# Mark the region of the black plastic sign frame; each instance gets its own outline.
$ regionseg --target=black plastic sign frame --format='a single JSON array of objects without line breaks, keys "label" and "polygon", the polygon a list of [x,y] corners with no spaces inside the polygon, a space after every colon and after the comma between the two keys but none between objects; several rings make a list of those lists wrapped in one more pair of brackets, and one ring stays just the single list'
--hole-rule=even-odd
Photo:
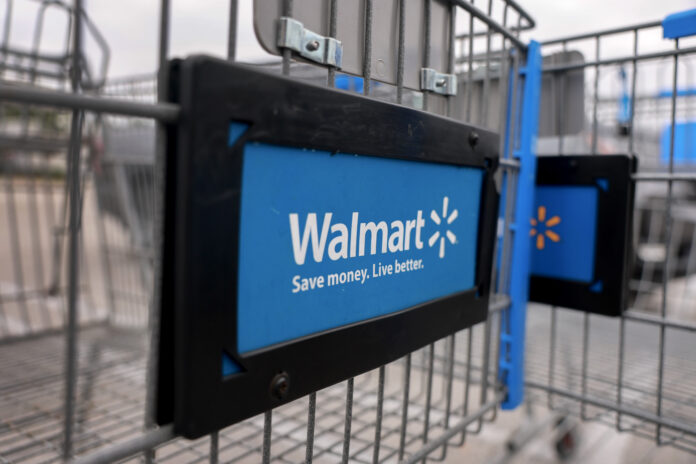
[{"label": "black plastic sign frame", "polygon": [[[637,168],[637,160],[634,156],[622,155],[576,155],[570,156],[542,156],[537,159],[536,186],[587,186],[598,187],[593,277],[591,283],[534,275],[530,275],[530,300],[537,302],[609,316],[619,316],[626,309],[628,297],[628,281],[631,269],[632,245],[631,237],[635,183],[632,178]],[[601,282],[601,286],[593,286],[593,282]]]},{"label": "black plastic sign frame", "polygon": [[[316,86],[213,58],[199,56],[171,62],[160,80],[169,87],[163,98],[181,105],[179,122],[166,128],[165,208],[161,284],[157,416],[158,424],[174,423],[176,433],[193,439],[389,362],[445,336],[486,319],[499,194],[493,178],[498,162],[499,139],[496,134],[439,116],[337,90]],[[378,317],[241,355],[237,351],[236,315],[241,173],[244,143],[260,142],[283,146],[475,167],[483,170],[474,288]],[[224,379],[221,375],[221,354],[224,350],[244,371]],[[230,121],[242,121],[250,126],[238,143],[228,147]]]}]

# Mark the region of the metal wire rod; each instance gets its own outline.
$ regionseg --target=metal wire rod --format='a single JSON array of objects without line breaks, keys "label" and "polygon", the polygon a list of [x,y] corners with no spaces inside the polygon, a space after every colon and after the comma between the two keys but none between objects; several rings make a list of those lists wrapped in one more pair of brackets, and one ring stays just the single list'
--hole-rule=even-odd
[{"label": "metal wire rod", "polygon": [[31,74],[35,77],[51,78],[57,80],[63,80],[68,77],[68,73],[65,71],[58,71],[54,72],[46,70],[37,70],[33,68],[26,66],[17,65],[9,64],[0,64],[0,71],[12,71],[18,74]]},{"label": "metal wire rod", "polygon": [[504,168],[506,169],[519,170],[520,166],[520,162],[518,160],[514,159],[508,159],[504,158],[499,160],[499,165]]},{"label": "metal wire rod", "polygon": [[[434,368],[434,357],[435,343],[430,343],[428,351],[428,363],[426,387],[426,392],[425,407],[422,436],[423,444],[426,446],[429,440],[430,422],[430,416],[432,405],[432,392]],[[422,463],[425,464],[425,458]]]},{"label": "metal wire rod", "polygon": [[696,173],[637,173],[632,176],[632,179],[636,181],[657,181],[661,182],[672,181],[696,181]]},{"label": "metal wire rod", "polygon": [[[519,20],[524,19],[527,23],[530,29],[535,27],[536,23],[533,17],[525,10],[516,1],[512,0],[503,0],[506,5],[513,8],[517,12],[519,16]],[[511,29],[517,32],[524,29],[519,27]]]},{"label": "metal wire rod", "polygon": [[238,2],[238,0],[230,0],[230,8],[228,24],[228,39],[227,56],[229,60],[234,61],[236,58],[237,30]]},{"label": "metal wire rod", "polygon": [[405,448],[408,420],[408,411],[410,399],[411,360],[412,354],[410,353],[405,356],[404,375],[404,382],[402,406],[401,422],[398,453],[398,457],[399,461],[403,460]]},{"label": "metal wire rod", "polygon": [[[451,5],[449,9],[449,29],[448,33],[449,37],[447,64],[447,72],[450,74],[455,74],[456,70],[456,65],[455,58],[457,45],[456,36],[456,26],[457,10],[456,6]],[[449,117],[453,117],[456,104],[456,99],[454,95],[448,95],[446,98],[446,115]]]},{"label": "metal wire rod", "polygon": [[[282,74],[286,76],[290,74],[290,68],[292,53],[289,48],[284,48],[282,51]],[[293,0],[283,0],[282,6],[283,10],[283,16],[292,18],[293,14]]]},{"label": "metal wire rod", "polygon": [[[68,177],[69,187],[69,197],[68,272],[67,325],[66,331],[65,366],[64,414],[63,429],[64,433],[63,442],[63,459],[67,460],[72,457],[73,449],[73,425],[75,413],[75,393],[77,381],[78,357],[77,344],[79,313],[78,299],[79,259],[79,235],[81,210],[80,206],[81,140],[83,121],[83,113],[76,108],[72,114],[69,149],[67,154],[69,173]],[[81,65],[79,57],[82,49],[81,12],[81,0],[75,0],[73,42],[73,54],[71,78],[71,88],[73,93],[78,93],[80,89]]]},{"label": "metal wire rod", "polygon": [[385,377],[385,366],[380,366],[379,371],[378,390],[376,415],[375,426],[375,434],[373,454],[373,463],[378,464],[379,460],[380,448],[382,433],[383,405],[384,399]]},{"label": "metal wire rod", "polygon": [[491,18],[484,12],[472,4],[465,0],[451,0],[452,3],[462,8],[481,21],[494,31],[501,34],[515,45],[516,48],[523,50],[527,50],[527,45],[523,42],[511,32],[499,24]]},{"label": "metal wire rod", "polygon": [[[665,216],[665,252],[664,269],[662,277],[662,289],[660,315],[663,320],[667,318],[667,298],[671,267],[672,229],[675,221],[672,216],[673,196],[673,180],[667,180],[667,194]],[[673,59],[672,84],[671,107],[668,174],[674,174],[675,156],[675,132],[678,80],[678,63],[679,54],[674,54]],[[656,413],[658,417],[662,418],[663,412],[663,387],[665,364],[666,325],[659,325],[659,346]],[[661,441],[662,423],[657,423],[656,443],[659,445]],[[679,39],[675,39],[675,50],[679,51]]]},{"label": "metal wire rod", "polygon": [[364,37],[363,64],[363,95],[370,95],[371,85],[372,61],[372,28],[373,8],[373,4],[372,0],[365,0],[364,23]]},{"label": "metal wire rod", "polygon": [[471,113],[473,93],[473,65],[474,43],[473,37],[474,31],[474,16],[469,14],[468,29],[469,37],[468,43],[468,47],[466,81],[466,95],[465,99],[466,103],[465,108],[465,122],[471,122]]},{"label": "metal wire rod", "polygon": [[[490,93],[490,85],[491,75],[490,71],[491,65],[491,32],[490,28],[487,28],[486,39],[486,43],[484,63],[484,76],[482,92],[481,96],[483,101],[487,103]],[[489,104],[481,104],[479,114],[479,123],[485,127],[488,125],[488,112]],[[493,0],[488,0],[488,9],[487,14],[490,18],[492,11]]]},{"label": "metal wire rod", "polygon": [[573,70],[599,66],[603,66],[615,64],[619,64],[636,61],[643,61],[689,54],[696,53],[696,47],[690,47],[651,53],[634,56],[627,56],[591,61],[566,64],[552,65],[546,66],[542,68],[542,72],[547,73]]},{"label": "metal wire rod", "polygon": [[661,26],[662,22],[660,21],[652,21],[650,22],[642,23],[634,25],[608,29],[570,36],[566,36],[541,42],[542,46],[574,41],[589,39],[599,35],[603,36],[623,33],[641,29]]},{"label": "metal wire rod", "polygon": [[272,410],[264,412],[263,440],[262,449],[262,463],[266,464],[270,463],[271,440],[272,436]]},{"label": "metal wire rod", "polygon": [[[528,14],[518,3],[513,0],[502,0],[505,4],[505,8],[510,7],[518,13],[520,20],[524,19],[526,21],[524,25],[514,26],[508,29],[509,31],[518,33],[522,31],[533,29],[536,25],[535,19]],[[456,39],[465,39],[469,37],[469,33],[456,36]],[[483,31],[474,35],[474,37],[484,36],[488,34],[488,31]],[[457,4],[456,0],[455,2],[450,3]]]},{"label": "metal wire rod", "polygon": [[[597,154],[598,134],[598,94],[599,76],[600,72],[599,65],[595,65],[593,83],[594,81],[593,90],[592,120],[591,141],[591,154],[595,155]],[[600,58],[600,46],[601,42],[599,36],[595,36],[595,62],[599,64]]]},{"label": "metal wire rod", "polygon": [[61,54],[43,54],[37,55],[36,53],[9,46],[0,46],[0,54],[7,55],[12,55],[24,58],[31,58],[40,61],[44,61],[56,64],[64,64],[69,57],[69,55]]},{"label": "metal wire rod", "polygon": [[161,103],[154,104],[120,100],[111,98],[100,97],[34,88],[17,87],[4,84],[0,84],[0,100],[22,103],[73,109],[77,109],[96,112],[155,119],[165,122],[174,122],[178,119],[180,112],[179,104]]},{"label": "metal wire rod", "polygon": [[[423,35],[423,53],[422,64],[423,68],[430,68],[431,42],[431,20],[432,0],[425,0],[424,3],[423,24],[424,28]],[[422,108],[424,111],[428,111],[428,105],[430,98],[429,92],[424,92]]]},{"label": "metal wire rod", "polygon": [[[636,90],[637,83],[638,65],[637,61],[633,59],[632,64],[631,93],[629,123],[629,127],[633,127],[635,118]],[[634,56],[638,56],[638,41],[639,37],[638,28],[633,31],[633,52]],[[629,133],[629,139],[628,150],[629,154],[633,153],[634,146],[635,132],[631,130]]]},{"label": "metal wire rod", "polygon": [[6,53],[5,51],[8,45],[9,41],[12,19],[13,4],[12,0],[7,0],[6,3],[2,42],[3,50],[2,49],[3,58],[5,58]]},{"label": "metal wire rod", "polygon": [[174,438],[175,438],[172,424],[148,431],[134,439],[108,447],[103,448],[95,453],[73,460],[71,464],[97,464],[120,461],[148,449],[156,447]]},{"label": "metal wire rod", "polygon": [[346,406],[345,410],[344,429],[342,457],[342,463],[345,464],[349,462],[350,458],[350,449],[351,433],[353,410],[354,380],[354,378],[350,378],[346,383],[346,400],[345,402]]},{"label": "metal wire rod", "polygon": [[[445,363],[447,373],[446,380],[444,387],[445,405],[445,416],[443,426],[446,431],[450,426],[451,408],[454,375],[455,341],[455,335],[450,335],[447,339],[447,356]],[[446,440],[442,445],[442,451],[440,456],[433,460],[442,462],[446,459],[448,447],[448,443]]]},{"label": "metal wire rod", "polygon": [[595,397],[587,396],[583,397],[581,394],[531,381],[526,381],[525,386],[529,388],[537,389],[551,392],[560,396],[570,398],[594,406],[618,412],[638,419],[665,426],[679,432],[683,432],[690,435],[696,435],[696,427],[691,425],[668,418],[649,413],[639,409],[628,406],[619,406],[611,400],[607,400]]},{"label": "metal wire rod", "polygon": [[313,451],[315,428],[316,400],[316,392],[312,392],[309,396],[308,410],[307,429],[306,452],[305,463],[311,464],[313,459]]},{"label": "metal wire rod", "polygon": [[498,406],[505,396],[503,393],[497,393],[495,399],[485,404],[475,413],[467,416],[436,439],[431,441],[400,464],[413,464],[426,458],[432,452],[438,449],[441,445],[460,433],[464,431],[469,424],[483,417],[489,411],[498,407]]},{"label": "metal wire rod", "polygon": [[489,314],[501,311],[508,308],[511,303],[511,301],[508,295],[504,295],[496,294],[489,304]]},{"label": "metal wire rod", "polygon": [[160,7],[160,19],[159,36],[158,59],[158,66],[161,67],[166,62],[169,49],[169,34],[170,4],[169,0],[161,0]]},{"label": "metal wire rod", "polygon": [[[338,9],[337,0],[329,0],[329,37],[335,38],[337,29],[337,19]],[[327,85],[329,87],[335,87],[335,79],[336,69],[332,66],[328,68]]]},{"label": "metal wire rod", "polygon": [[[151,430],[156,424],[156,410],[157,358],[159,353],[160,323],[159,314],[156,309],[159,305],[160,293],[156,291],[151,294],[148,311],[149,347],[146,365],[146,384],[145,415],[143,425],[145,430]],[[158,202],[157,208],[153,206],[157,222],[156,243],[160,245],[163,217],[164,192],[162,176],[166,168],[165,164],[164,141],[165,137],[163,125],[158,124],[156,128],[155,153],[160,171],[155,173]],[[165,66],[169,50],[170,22],[170,0],[161,0],[160,7],[159,41],[158,54],[158,66],[160,70]],[[216,452],[212,456],[217,461],[218,436],[211,436],[211,451]],[[154,461],[154,449],[146,449],[144,455],[145,463],[149,464]],[[167,93],[166,83],[158,82],[158,96],[161,100]],[[158,264],[155,270],[157,282],[160,278],[161,270]],[[160,73],[159,78],[163,81],[165,77]]]},{"label": "metal wire rod", "polygon": [[210,434],[210,439],[209,462],[211,464],[218,464],[219,460],[219,432],[215,431]]},{"label": "metal wire rod", "polygon": [[[581,386],[582,396],[585,397],[587,393],[587,376],[589,352],[590,313],[585,313],[583,319],[583,328],[581,368]],[[591,154],[596,155],[598,146],[598,91],[600,71],[599,64],[594,67],[594,75],[592,117],[591,142]],[[600,54],[601,38],[598,34],[594,36],[595,48],[595,61],[600,62]],[[584,421],[589,419],[586,415],[586,404],[582,401],[581,408],[581,417]],[[564,42],[564,47],[566,46],[566,42]]]},{"label": "metal wire rod", "polygon": [[696,332],[696,324],[692,324],[684,322],[679,322],[666,319],[658,316],[654,316],[629,310],[624,313],[623,318],[644,323],[658,325],[662,325],[669,328],[683,330],[691,332]]},{"label": "metal wire rod", "polygon": [[[513,25],[507,29],[511,32],[517,33],[530,30],[534,28],[534,26],[531,26],[527,23],[519,27]],[[469,33],[461,34],[455,36],[456,40],[461,41],[469,39]],[[486,31],[474,32],[473,37],[475,38],[484,37],[489,33]]]}]

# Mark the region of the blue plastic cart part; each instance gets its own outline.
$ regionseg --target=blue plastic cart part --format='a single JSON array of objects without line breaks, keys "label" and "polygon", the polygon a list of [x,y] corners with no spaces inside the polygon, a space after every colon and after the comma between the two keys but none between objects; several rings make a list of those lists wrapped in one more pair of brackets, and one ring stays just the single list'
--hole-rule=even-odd
[{"label": "blue plastic cart part", "polygon": [[[696,96],[696,87],[692,87],[690,88],[686,88],[678,89],[676,95],[678,97]],[[671,89],[666,89],[659,92],[657,96],[659,98],[671,98],[673,93]]]},{"label": "blue plastic cart part", "polygon": [[244,353],[390,314],[415,305],[474,288],[476,283],[478,228],[484,171],[479,168],[308,150],[259,143],[245,145],[243,159],[240,222],[237,322],[238,352]]},{"label": "blue plastic cart part", "polygon": [[353,91],[357,93],[363,93],[364,83],[363,78],[348,75],[344,74],[338,74],[335,79],[335,87],[342,90],[346,90]]},{"label": "blue plastic cart part", "polygon": [[[674,138],[674,163],[678,165],[690,164],[691,165],[696,164],[696,121],[688,121],[684,122],[679,122],[675,123]],[[661,148],[661,162],[665,164],[669,164],[670,150],[671,125],[666,125],[662,132],[660,144]]]},{"label": "blue plastic cart part", "polygon": [[598,186],[537,186],[535,194],[536,208],[532,218],[530,235],[534,243],[531,264],[531,273],[537,276],[592,283],[594,272],[595,243],[598,203]]},{"label": "blue plastic cart part", "polygon": [[692,9],[668,15],[662,22],[663,32],[663,37],[673,39],[694,35],[696,35],[696,9]]},{"label": "blue plastic cart part", "polygon": [[631,98],[628,90],[627,75],[625,70],[622,66],[619,71],[619,77],[621,81],[621,93],[619,99],[619,108],[617,118],[618,124],[629,124],[631,119]]},{"label": "blue plastic cart part", "polygon": [[530,219],[533,214],[535,202],[536,149],[538,129],[541,85],[542,58],[539,42],[531,41],[528,48],[526,66],[520,71],[524,76],[523,98],[520,115],[518,149],[513,152],[520,162],[514,223],[507,225],[513,232],[513,245],[510,282],[511,305],[503,319],[499,368],[501,380],[507,387],[507,395],[501,407],[506,410],[513,409],[521,404],[524,394],[524,363],[526,308],[528,299],[531,262]]}]

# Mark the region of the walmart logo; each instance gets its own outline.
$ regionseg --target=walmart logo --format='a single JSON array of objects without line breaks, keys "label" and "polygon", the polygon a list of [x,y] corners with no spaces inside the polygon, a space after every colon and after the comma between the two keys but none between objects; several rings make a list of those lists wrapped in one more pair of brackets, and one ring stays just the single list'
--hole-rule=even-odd
[{"label": "walmart logo", "polygon": [[[327,257],[332,261],[370,255],[393,253],[423,248],[423,230],[426,220],[421,209],[412,218],[390,221],[362,221],[359,212],[352,212],[350,223],[335,222],[333,213],[325,212],[322,220],[313,212],[308,213],[302,227],[300,215],[294,213],[289,214],[290,233],[294,260],[297,265],[303,265],[310,254],[315,262],[320,263]],[[458,209],[449,210],[449,198],[444,196],[442,206],[442,216],[436,210],[431,210],[430,219],[441,229],[434,232],[428,239],[429,248],[439,244],[439,257],[444,259],[446,240],[453,245],[457,243],[457,236],[447,227],[458,218]]]},{"label": "walmart logo", "polygon": [[553,227],[557,225],[561,222],[561,218],[557,215],[554,216],[547,220],[546,219],[547,214],[545,206],[539,206],[537,212],[537,217],[530,220],[531,224],[530,236],[535,237],[537,249],[541,250],[545,248],[545,238],[547,238],[553,242],[559,242],[561,239],[559,235],[551,229]]},{"label": "walmart logo", "polygon": [[[456,208],[447,216],[449,199],[446,195],[443,199],[443,203],[442,216],[440,217],[435,210],[431,211],[430,217],[433,222],[438,225],[442,225],[442,222],[446,220],[447,225],[452,224],[458,216],[458,212]],[[440,231],[437,231],[431,235],[428,241],[429,246],[433,247],[439,238],[439,257],[444,259],[445,251],[445,235],[449,241],[453,246],[456,242],[456,235],[448,229],[445,232],[444,236],[441,236]]]}]

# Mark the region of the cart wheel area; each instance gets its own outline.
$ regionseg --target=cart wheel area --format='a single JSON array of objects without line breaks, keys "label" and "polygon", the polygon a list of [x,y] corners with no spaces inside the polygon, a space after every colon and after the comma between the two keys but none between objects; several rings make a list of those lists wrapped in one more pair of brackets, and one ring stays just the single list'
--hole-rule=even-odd
[{"label": "cart wheel area", "polygon": [[567,416],[558,419],[556,425],[556,429],[554,442],[553,442],[556,454],[560,460],[568,460],[575,456],[579,448],[580,432],[580,424],[575,420]]}]

